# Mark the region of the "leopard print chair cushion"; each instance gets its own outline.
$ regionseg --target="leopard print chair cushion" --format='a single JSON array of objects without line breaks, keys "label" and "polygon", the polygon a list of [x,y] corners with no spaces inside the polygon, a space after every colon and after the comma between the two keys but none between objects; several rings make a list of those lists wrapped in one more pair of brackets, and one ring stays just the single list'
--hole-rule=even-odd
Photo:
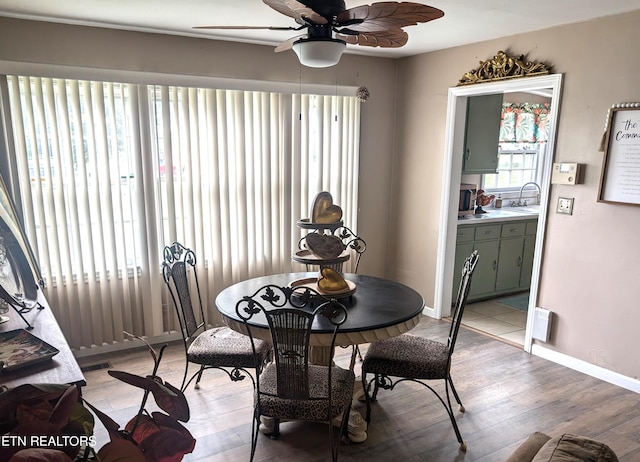
[{"label": "leopard print chair cushion", "polygon": [[[275,396],[266,396],[276,394],[276,364],[272,363],[267,365],[260,377],[260,389],[262,394],[260,402],[260,415],[284,419],[316,421],[327,421],[327,410],[328,402],[324,400],[304,400],[286,399]],[[341,414],[351,403],[354,387],[355,377],[353,371],[334,367],[332,371],[332,401],[331,418]],[[309,365],[309,392],[311,398],[327,397],[327,381],[328,377],[326,367],[322,366]]]},{"label": "leopard print chair cushion", "polygon": [[[220,327],[207,330],[198,336],[189,347],[187,355],[190,362],[205,365],[212,365],[222,367],[234,367],[251,368],[255,366],[252,350],[250,338],[227,327]],[[265,361],[271,349],[270,343],[262,340],[255,340],[256,346],[256,350],[261,359],[261,365]]]},{"label": "leopard print chair cushion", "polygon": [[379,341],[373,342],[369,347],[362,364],[362,370],[369,373],[417,379],[442,379],[447,377],[448,350],[445,344],[425,338],[409,334],[402,335]]}]

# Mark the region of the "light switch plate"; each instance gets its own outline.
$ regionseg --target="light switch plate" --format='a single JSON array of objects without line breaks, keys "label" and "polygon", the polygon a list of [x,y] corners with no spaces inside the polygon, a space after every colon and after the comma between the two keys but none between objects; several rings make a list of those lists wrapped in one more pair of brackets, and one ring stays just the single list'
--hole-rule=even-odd
[{"label": "light switch plate", "polygon": [[561,214],[565,214],[572,215],[573,206],[574,202],[574,198],[569,198],[559,197],[558,199],[556,212]]}]

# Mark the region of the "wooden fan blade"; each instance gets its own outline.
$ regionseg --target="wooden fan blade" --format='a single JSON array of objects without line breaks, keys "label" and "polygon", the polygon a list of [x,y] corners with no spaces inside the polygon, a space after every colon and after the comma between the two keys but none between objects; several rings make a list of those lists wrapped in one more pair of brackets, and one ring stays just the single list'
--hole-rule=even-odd
[{"label": "wooden fan blade", "polygon": [[328,20],[310,8],[296,0],[263,0],[264,3],[280,13],[293,18],[300,24],[306,24],[309,22],[316,24],[327,24]]},{"label": "wooden fan blade", "polygon": [[388,30],[369,32],[362,32],[357,35],[345,35],[337,34],[336,38],[343,40],[347,43],[363,46],[390,48],[398,48],[404,46],[408,40],[408,35],[403,29],[393,29]]},{"label": "wooden fan blade", "polygon": [[302,37],[304,36],[304,35],[293,37],[281,43],[275,48],[274,52],[280,52],[287,51],[291,49],[292,49],[294,42],[298,40]]},{"label": "wooden fan blade", "polygon": [[364,5],[345,10],[345,11],[337,16],[337,20],[338,26],[347,26],[352,30],[360,32],[370,32],[397,29],[407,26],[414,25],[434,20],[444,16],[444,12],[436,8],[421,4],[409,2],[378,2],[371,5]]}]

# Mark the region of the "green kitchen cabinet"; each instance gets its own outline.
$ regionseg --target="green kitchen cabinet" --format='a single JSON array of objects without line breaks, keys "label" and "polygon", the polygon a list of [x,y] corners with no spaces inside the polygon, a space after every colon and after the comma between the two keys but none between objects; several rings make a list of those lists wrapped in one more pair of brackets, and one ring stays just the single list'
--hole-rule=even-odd
[{"label": "green kitchen cabinet", "polygon": [[502,292],[512,290],[518,290],[520,286],[520,282],[523,259],[524,238],[527,223],[523,221],[512,221],[501,224],[500,256],[497,274],[495,291]]},{"label": "green kitchen cabinet", "polygon": [[518,238],[502,239],[500,242],[499,261],[496,278],[495,291],[500,292],[508,290],[517,290],[520,286],[521,273],[523,258],[524,238]]},{"label": "green kitchen cabinet", "polygon": [[498,150],[503,94],[468,97],[463,158],[463,174],[476,173],[496,173],[498,165]]},{"label": "green kitchen cabinet", "polygon": [[492,294],[495,290],[495,286],[498,262],[499,254],[499,241],[483,241],[474,243],[474,250],[478,250],[478,262],[474,271],[468,299],[479,298],[483,298]]},{"label": "green kitchen cabinet", "polygon": [[496,222],[477,225],[466,225],[458,227],[454,267],[454,281],[452,298],[454,302],[457,294],[462,266],[466,257],[474,250],[478,250],[479,258],[472,280],[468,300],[475,300],[486,299],[505,294],[527,289],[530,285],[535,244],[535,236],[537,225],[536,219],[518,221]]}]

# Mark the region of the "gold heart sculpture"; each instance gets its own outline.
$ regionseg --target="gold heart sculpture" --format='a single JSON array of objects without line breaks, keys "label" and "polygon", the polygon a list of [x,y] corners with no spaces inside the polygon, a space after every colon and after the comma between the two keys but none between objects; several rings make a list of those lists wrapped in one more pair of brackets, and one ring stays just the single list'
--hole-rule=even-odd
[{"label": "gold heart sculpture", "polygon": [[317,194],[313,202],[311,212],[311,222],[324,224],[340,222],[342,216],[342,209],[337,205],[333,204],[333,199],[331,193],[323,191]]},{"label": "gold heart sculpture", "polygon": [[350,289],[347,283],[340,273],[330,268],[322,268],[318,280],[318,286],[322,291],[329,292],[337,292],[344,291]]},{"label": "gold heart sculpture", "polygon": [[323,259],[332,259],[337,257],[344,251],[345,247],[341,240],[337,236],[321,234],[313,232],[315,233],[310,233],[305,236],[305,241],[308,249],[314,254]]}]

